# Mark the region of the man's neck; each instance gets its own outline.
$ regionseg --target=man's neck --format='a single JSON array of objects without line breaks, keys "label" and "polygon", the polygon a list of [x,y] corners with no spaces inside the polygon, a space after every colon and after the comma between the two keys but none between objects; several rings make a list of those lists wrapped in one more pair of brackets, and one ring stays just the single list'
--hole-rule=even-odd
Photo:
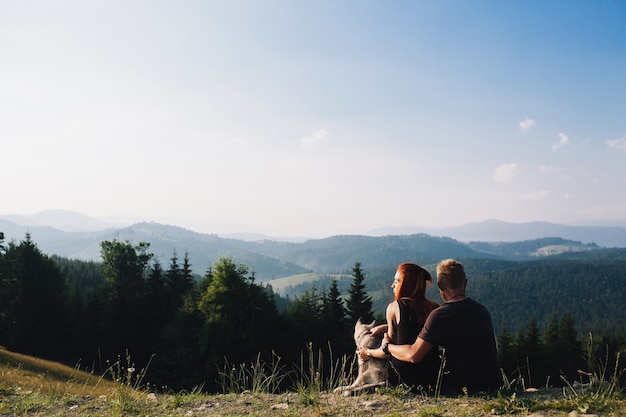
[{"label": "man's neck", "polygon": [[449,303],[461,301],[467,298],[464,292],[457,292],[455,293],[448,294],[444,294],[445,296],[444,298],[444,302]]}]

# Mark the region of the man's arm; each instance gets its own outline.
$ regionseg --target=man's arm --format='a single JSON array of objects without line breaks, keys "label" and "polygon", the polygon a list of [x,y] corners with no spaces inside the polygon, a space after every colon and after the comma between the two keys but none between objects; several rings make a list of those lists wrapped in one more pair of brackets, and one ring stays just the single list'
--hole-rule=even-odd
[{"label": "man's arm", "polygon": [[392,356],[402,361],[415,363],[421,361],[434,346],[419,337],[418,337],[412,345],[397,345],[389,344],[387,349]]}]

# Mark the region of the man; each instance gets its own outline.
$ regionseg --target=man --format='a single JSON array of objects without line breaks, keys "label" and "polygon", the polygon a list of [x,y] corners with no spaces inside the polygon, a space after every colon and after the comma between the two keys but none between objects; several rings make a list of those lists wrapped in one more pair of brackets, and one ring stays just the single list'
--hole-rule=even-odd
[{"label": "man", "polygon": [[[484,306],[466,296],[467,279],[462,264],[452,259],[440,261],[437,267],[437,281],[444,304],[431,312],[420,334],[412,345],[398,345],[390,344],[386,332],[380,350],[402,361],[413,362],[420,362],[432,348],[443,347],[443,359],[445,366],[442,383],[442,393],[447,395],[470,394],[486,391],[497,390],[502,384],[502,380],[494,332],[490,314]],[[367,360],[372,353],[360,348],[358,352],[361,360]],[[377,351],[374,355],[379,356]]]}]

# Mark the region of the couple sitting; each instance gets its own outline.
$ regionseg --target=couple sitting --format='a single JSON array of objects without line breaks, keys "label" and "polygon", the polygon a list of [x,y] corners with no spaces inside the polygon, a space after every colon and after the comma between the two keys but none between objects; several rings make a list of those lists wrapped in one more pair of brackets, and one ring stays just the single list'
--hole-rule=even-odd
[{"label": "couple sitting", "polygon": [[[467,279],[462,265],[453,259],[441,261],[437,267],[437,282],[444,305],[440,306],[425,297],[426,285],[432,285],[431,275],[417,264],[403,263],[397,269],[392,286],[395,300],[387,306],[386,317],[387,323],[371,329],[373,334],[384,334],[382,346],[376,349],[359,348],[357,352],[361,360],[365,361],[372,357],[383,358],[390,356],[393,367],[398,374],[399,381],[415,389],[432,390],[436,387],[442,361],[444,365],[442,370],[441,393],[445,395],[471,394],[480,392],[496,390],[501,386],[502,380],[494,332],[490,314],[484,306],[466,296]],[[439,354],[439,347],[443,348],[441,358]]]}]

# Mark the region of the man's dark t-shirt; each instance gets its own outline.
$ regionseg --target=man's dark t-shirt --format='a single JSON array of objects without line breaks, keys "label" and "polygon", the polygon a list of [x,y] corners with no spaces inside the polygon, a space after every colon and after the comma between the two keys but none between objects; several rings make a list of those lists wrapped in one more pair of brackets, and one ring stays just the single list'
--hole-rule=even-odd
[{"label": "man's dark t-shirt", "polygon": [[487,309],[482,305],[471,299],[467,298],[461,301],[450,303],[445,303],[430,314],[419,336],[435,348],[442,346],[445,350],[445,373],[443,377],[443,385],[447,392],[462,394],[465,388],[468,394],[498,389],[502,383],[500,367],[491,317]]}]

